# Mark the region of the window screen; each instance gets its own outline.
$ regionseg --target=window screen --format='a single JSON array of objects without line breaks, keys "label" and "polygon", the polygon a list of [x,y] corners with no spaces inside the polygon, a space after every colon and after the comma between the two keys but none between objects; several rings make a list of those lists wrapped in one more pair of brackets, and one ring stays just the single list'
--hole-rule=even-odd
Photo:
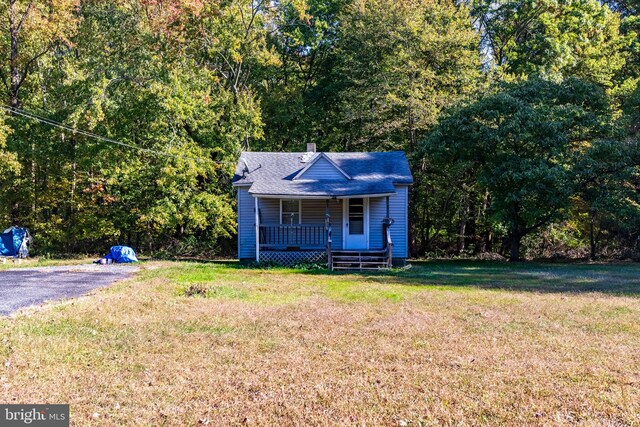
[{"label": "window screen", "polygon": [[354,199],[349,199],[349,234],[354,235],[360,235],[364,234],[364,204],[363,199],[359,198]]},{"label": "window screen", "polygon": [[281,224],[300,224],[301,220],[300,215],[300,200],[282,200],[281,220]]}]

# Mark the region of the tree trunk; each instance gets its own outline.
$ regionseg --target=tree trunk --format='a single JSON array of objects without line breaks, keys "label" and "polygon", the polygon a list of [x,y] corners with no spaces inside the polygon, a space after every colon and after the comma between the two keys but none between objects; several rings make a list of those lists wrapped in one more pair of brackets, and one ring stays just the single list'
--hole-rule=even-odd
[{"label": "tree trunk", "polygon": [[597,249],[595,231],[595,216],[592,211],[589,213],[590,219],[590,260],[594,261],[596,259],[597,253]]},{"label": "tree trunk", "polygon": [[428,216],[427,205],[428,204],[424,203],[421,213],[422,217],[420,233],[421,238],[419,250],[419,255],[424,255],[430,248],[429,241],[430,243],[430,237],[428,233],[431,227],[431,222]]},{"label": "tree trunk", "polygon": [[31,177],[32,193],[31,197],[32,201],[31,206],[32,221],[36,221],[37,207],[37,184],[36,161],[36,144],[32,141],[31,146],[30,176]]},{"label": "tree trunk", "polygon": [[484,235],[482,239],[482,252],[493,252],[493,235],[491,231],[487,231]]},{"label": "tree trunk", "polygon": [[[72,136],[70,141],[71,145],[72,157],[72,168],[71,185],[69,197],[69,215],[70,223],[74,223],[73,222],[75,211],[75,198],[77,186],[77,174],[76,151],[76,139]],[[62,133],[61,137],[64,142],[65,136],[64,132]]]},{"label": "tree trunk", "polygon": [[[8,26],[10,44],[9,49],[9,103],[10,107],[19,109],[23,106],[20,97],[20,89],[24,79],[19,64],[19,36],[22,24],[29,13],[32,6],[30,2],[26,9],[19,17],[17,0],[9,0],[8,4],[9,8],[8,12],[9,28]],[[32,221],[35,221],[37,208],[36,195],[36,175],[35,152],[36,148],[33,142],[30,147],[31,149],[31,158],[29,168],[32,188],[31,207]],[[25,74],[28,71],[24,70]]]},{"label": "tree trunk", "polygon": [[153,253],[153,240],[151,228],[149,223],[147,223],[146,230],[147,245],[149,253],[149,254]]},{"label": "tree trunk", "polygon": [[512,207],[512,214],[509,237],[510,239],[510,261],[514,262],[520,260],[520,245],[522,236],[523,236],[520,217],[520,212],[521,208],[519,203],[515,202]]},{"label": "tree trunk", "polygon": [[478,204],[478,209],[476,217],[476,244],[475,253],[484,253],[491,250],[490,244],[491,234],[489,227],[487,227],[486,213],[488,206],[488,192],[485,192],[481,203]]},{"label": "tree trunk", "polygon": [[469,198],[467,194],[464,194],[461,199],[461,209],[460,214],[461,218],[458,227],[458,232],[456,253],[459,255],[465,250],[466,229],[468,220],[469,208]]},{"label": "tree trunk", "polygon": [[9,102],[11,107],[16,108],[21,108],[21,103],[19,93],[22,79],[18,61],[19,57],[19,51],[18,38],[20,30],[20,19],[18,18],[18,14],[16,0],[9,0],[9,36],[10,40],[9,63],[10,84],[9,91]]},{"label": "tree trunk", "polygon": [[520,259],[520,252],[521,238],[518,232],[513,232],[510,237],[510,261],[512,262],[519,261]]},{"label": "tree trunk", "polygon": [[418,201],[418,192],[415,188],[410,188],[409,191],[409,210],[411,214],[411,223],[408,229],[409,249],[410,255],[413,257],[417,257],[419,251],[417,246],[416,237],[417,232],[416,231],[417,221],[415,221],[416,217]]}]

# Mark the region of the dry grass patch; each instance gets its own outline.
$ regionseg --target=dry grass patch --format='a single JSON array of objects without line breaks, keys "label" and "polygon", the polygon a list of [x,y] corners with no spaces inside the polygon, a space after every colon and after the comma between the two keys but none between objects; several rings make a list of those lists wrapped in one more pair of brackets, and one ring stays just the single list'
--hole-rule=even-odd
[{"label": "dry grass patch", "polygon": [[[274,425],[331,425],[540,424],[631,425],[640,423],[640,302],[633,290],[639,293],[637,267],[501,265],[487,264],[425,264],[408,271],[378,275],[334,274],[288,270],[241,269],[234,265],[151,263],[137,277],[86,297],[0,320],[0,402],[70,402],[74,425]],[[577,284],[589,278],[584,294]]]},{"label": "dry grass patch", "polygon": [[0,261],[0,270],[20,268],[46,267],[53,266],[57,266],[80,265],[89,263],[94,259],[84,257],[68,259],[56,259],[32,257],[32,258],[21,259],[11,258],[4,258],[4,262]]}]

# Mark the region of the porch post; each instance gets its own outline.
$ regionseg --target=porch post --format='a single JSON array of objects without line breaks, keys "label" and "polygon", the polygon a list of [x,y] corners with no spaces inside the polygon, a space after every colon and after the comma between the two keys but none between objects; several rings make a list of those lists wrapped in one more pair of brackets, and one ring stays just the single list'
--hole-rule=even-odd
[{"label": "porch post", "polygon": [[393,244],[391,238],[390,228],[391,224],[390,213],[390,200],[389,196],[386,196],[386,216],[384,228],[385,234],[384,238],[385,240],[385,244],[387,251],[387,267],[390,268],[392,267],[393,257]]},{"label": "porch post", "polygon": [[332,231],[330,211],[329,206],[330,201],[331,200],[327,199],[325,209],[325,221],[326,235],[327,243],[326,241],[327,260],[328,260],[327,264],[329,269],[332,270]]},{"label": "porch post", "polygon": [[260,239],[259,234],[260,230],[260,226],[259,203],[259,199],[260,198],[256,197],[254,198],[255,204],[255,224],[256,230],[255,228],[256,234],[256,262],[259,263],[260,261]]},{"label": "porch post", "polygon": [[390,200],[389,196],[386,196],[386,217],[389,218],[390,216]]}]

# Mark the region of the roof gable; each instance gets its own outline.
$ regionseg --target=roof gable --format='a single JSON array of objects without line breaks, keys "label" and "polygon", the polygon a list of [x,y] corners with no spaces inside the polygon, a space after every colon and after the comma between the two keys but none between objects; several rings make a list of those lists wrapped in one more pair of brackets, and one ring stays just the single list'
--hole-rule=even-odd
[{"label": "roof gable", "polygon": [[[265,197],[279,195],[344,197],[351,195],[380,194],[394,193],[394,185],[411,185],[413,180],[407,159],[403,152],[328,152],[315,154],[308,162],[309,152],[243,152],[238,162],[232,182],[234,186],[249,186],[251,194],[265,196]],[[319,173],[330,171],[329,177]]]},{"label": "roof gable", "polygon": [[293,180],[307,179],[314,180],[349,180],[352,178],[333,161],[323,153],[319,153],[297,174],[293,178]]}]

